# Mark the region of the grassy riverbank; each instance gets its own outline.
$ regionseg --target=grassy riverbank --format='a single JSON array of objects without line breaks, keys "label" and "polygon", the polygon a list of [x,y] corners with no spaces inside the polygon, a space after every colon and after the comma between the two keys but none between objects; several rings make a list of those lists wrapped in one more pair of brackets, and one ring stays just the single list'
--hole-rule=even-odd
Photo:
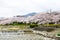
[{"label": "grassy riverbank", "polygon": [[[37,27],[37,30],[39,30],[39,32],[41,27],[44,27],[42,28],[44,31],[51,31],[47,33],[56,34],[59,33],[60,29],[59,27],[60,27],[60,24],[37,24],[37,23],[28,23],[27,25],[26,23],[22,23],[22,22],[20,23],[20,22],[14,22],[9,24],[5,24],[5,25],[0,25],[0,32],[2,30],[4,31],[6,30],[6,31],[8,30],[11,31],[14,30],[14,31],[17,31],[17,30],[28,30],[28,31],[32,31],[30,29],[35,28]],[[26,32],[26,33],[32,33],[32,32]],[[54,28],[55,28],[55,29]],[[54,29],[54,30],[53,29]]]}]

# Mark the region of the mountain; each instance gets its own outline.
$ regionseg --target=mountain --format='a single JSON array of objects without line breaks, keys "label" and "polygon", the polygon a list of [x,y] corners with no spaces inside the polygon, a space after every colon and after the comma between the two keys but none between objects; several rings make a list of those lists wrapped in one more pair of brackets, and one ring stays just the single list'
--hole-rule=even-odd
[{"label": "mountain", "polygon": [[35,12],[31,13],[28,14],[22,16],[25,16],[23,17],[33,16],[37,13]]},{"label": "mountain", "polygon": [[33,16],[37,13],[35,12],[30,13],[25,15],[17,15],[13,17],[26,17]]},{"label": "mountain", "polygon": [[0,17],[0,21],[6,19],[4,17]]}]

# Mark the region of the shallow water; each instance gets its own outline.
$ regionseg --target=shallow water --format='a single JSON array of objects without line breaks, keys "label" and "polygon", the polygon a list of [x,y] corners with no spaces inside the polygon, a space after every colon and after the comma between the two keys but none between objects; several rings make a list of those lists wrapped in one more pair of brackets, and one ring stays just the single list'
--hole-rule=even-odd
[{"label": "shallow water", "polygon": [[7,33],[9,32],[0,32],[0,40],[51,40],[53,39],[43,37],[43,36],[38,35],[34,34],[27,34],[21,33],[11,32]]}]

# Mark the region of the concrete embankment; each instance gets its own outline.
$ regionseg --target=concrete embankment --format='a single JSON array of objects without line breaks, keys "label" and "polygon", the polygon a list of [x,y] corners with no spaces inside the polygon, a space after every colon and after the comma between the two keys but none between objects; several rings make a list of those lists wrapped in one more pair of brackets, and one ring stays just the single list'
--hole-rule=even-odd
[{"label": "concrete embankment", "polygon": [[[56,39],[52,39],[52,38],[47,36],[47,34],[39,31],[32,30],[34,34],[24,34],[24,30],[22,31],[20,30],[16,32],[8,32],[10,31],[6,32],[8,31],[2,32],[0,32],[0,39],[2,40],[6,39],[7,40],[7,39],[12,40],[21,40],[19,39],[24,40],[54,40]],[[39,35],[38,36],[38,34],[39,34]]]},{"label": "concrete embankment", "polygon": [[33,33],[35,33],[39,35],[47,38],[52,38],[50,39],[55,40],[57,38],[53,35],[51,35],[46,32],[39,31],[33,30],[32,29]]}]

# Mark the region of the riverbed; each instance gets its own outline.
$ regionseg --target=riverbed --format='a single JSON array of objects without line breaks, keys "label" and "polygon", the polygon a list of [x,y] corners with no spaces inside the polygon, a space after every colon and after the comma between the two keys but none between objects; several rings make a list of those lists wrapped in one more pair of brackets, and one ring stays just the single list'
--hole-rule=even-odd
[{"label": "riverbed", "polygon": [[20,33],[12,32],[0,32],[0,40],[55,40],[50,38],[45,37],[35,34],[26,34],[22,33],[18,32]]}]

